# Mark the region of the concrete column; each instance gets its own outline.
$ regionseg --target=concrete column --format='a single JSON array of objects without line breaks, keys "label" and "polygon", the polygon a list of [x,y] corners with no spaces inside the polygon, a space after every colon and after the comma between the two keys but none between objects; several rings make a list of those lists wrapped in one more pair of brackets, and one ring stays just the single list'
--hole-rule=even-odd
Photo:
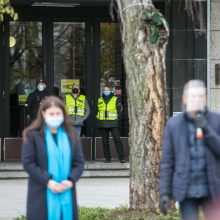
[{"label": "concrete column", "polygon": [[217,112],[220,112],[220,85],[217,85],[215,81],[215,65],[219,63],[220,65],[220,1],[218,0],[211,0],[210,11],[211,22],[210,23],[210,73],[209,83],[210,91],[210,109]]}]

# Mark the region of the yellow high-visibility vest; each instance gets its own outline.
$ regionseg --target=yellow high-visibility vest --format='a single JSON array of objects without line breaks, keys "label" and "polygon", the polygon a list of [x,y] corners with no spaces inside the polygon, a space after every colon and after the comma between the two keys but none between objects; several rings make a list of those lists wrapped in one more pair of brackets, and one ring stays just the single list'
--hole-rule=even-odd
[{"label": "yellow high-visibility vest", "polygon": [[117,97],[113,96],[109,101],[107,104],[104,102],[103,98],[99,98],[98,101],[98,111],[97,116],[96,116],[98,120],[117,120],[118,118],[117,108],[116,107]]},{"label": "yellow high-visibility vest", "polygon": [[85,101],[86,97],[84,95],[80,95],[77,99],[74,99],[71,94],[66,94],[65,97],[65,102],[67,113],[70,115],[82,116],[82,118],[85,114]]}]

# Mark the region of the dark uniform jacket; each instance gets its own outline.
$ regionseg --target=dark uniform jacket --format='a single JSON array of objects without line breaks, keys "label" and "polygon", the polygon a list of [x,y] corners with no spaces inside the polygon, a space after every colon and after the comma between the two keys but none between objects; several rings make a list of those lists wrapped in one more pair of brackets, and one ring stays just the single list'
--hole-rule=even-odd
[{"label": "dark uniform jacket", "polygon": [[[190,176],[190,146],[188,128],[188,124],[186,119],[186,115],[183,113],[179,115],[169,119],[165,128],[163,143],[161,168],[160,173],[160,195],[171,195],[177,201],[182,202],[186,197],[187,191],[189,186]],[[219,198],[220,194],[220,115],[209,111],[205,113],[208,123],[208,129],[204,137],[206,161],[207,182],[209,191],[212,198]]]},{"label": "dark uniform jacket", "polygon": [[195,120],[188,114],[186,114],[187,123],[188,123],[189,142],[190,160],[189,182],[187,189],[186,197],[189,198],[200,198],[209,197],[210,195],[208,184],[207,175],[206,151],[207,146],[205,142],[204,138],[196,138],[196,129]]},{"label": "dark uniform jacket", "polygon": [[[46,191],[48,182],[51,177],[48,171],[48,160],[46,147],[45,136],[44,132],[37,131],[33,131],[28,133],[28,141],[23,143],[22,150],[22,160],[23,166],[25,170],[29,175],[28,182],[27,209],[27,220],[47,220],[47,210]],[[74,215],[73,218],[74,220],[78,220],[77,204],[76,193],[76,188],[75,184],[82,174],[84,166],[84,160],[82,152],[81,147],[80,141],[76,138],[73,144],[71,141],[72,149],[72,166],[71,171],[69,175],[69,179],[73,182],[72,192],[73,210]]]},{"label": "dark uniform jacket", "polygon": [[[117,98],[116,105],[116,107],[118,115],[118,119],[116,120],[97,120],[98,128],[105,128],[120,127],[119,122],[119,121],[121,117],[123,108],[121,103],[120,98]],[[105,103],[107,103],[111,100],[110,99],[115,95],[111,94],[110,97],[109,96],[107,100],[105,96],[102,96],[103,100],[104,98]]]},{"label": "dark uniform jacket", "polygon": [[34,92],[30,93],[27,99],[27,103],[26,101],[27,107],[27,114],[30,114],[31,120],[34,120],[36,118],[38,109],[41,102],[46,96],[48,96],[47,92],[45,90],[41,91],[40,91],[36,89]]}]

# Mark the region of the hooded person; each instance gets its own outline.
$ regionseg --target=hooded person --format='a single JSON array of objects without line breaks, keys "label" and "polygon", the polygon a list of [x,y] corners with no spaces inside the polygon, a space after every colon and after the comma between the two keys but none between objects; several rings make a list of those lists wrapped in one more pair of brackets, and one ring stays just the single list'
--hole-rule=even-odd
[{"label": "hooded person", "polygon": [[31,121],[32,121],[36,118],[38,109],[43,99],[48,96],[48,94],[46,90],[46,83],[42,80],[40,80],[36,82],[36,87],[35,91],[29,94],[26,103],[27,111],[27,115],[31,115],[30,116]]}]

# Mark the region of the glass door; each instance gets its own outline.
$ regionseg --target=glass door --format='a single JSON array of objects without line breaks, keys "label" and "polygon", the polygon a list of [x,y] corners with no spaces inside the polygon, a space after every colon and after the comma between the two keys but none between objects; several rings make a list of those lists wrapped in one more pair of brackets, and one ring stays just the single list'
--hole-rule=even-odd
[{"label": "glass door", "polygon": [[[22,131],[28,123],[28,120],[25,108],[25,104],[27,97],[36,87],[36,81],[43,78],[47,83],[48,92],[55,94],[63,98],[66,93],[71,91],[72,83],[75,82],[80,83],[81,93],[86,95],[91,109],[91,113],[84,126],[82,132],[82,136],[91,137],[93,145],[93,157],[95,152],[94,143],[95,137],[99,136],[99,132],[97,128],[96,117],[97,109],[95,104],[100,96],[103,87],[105,83],[110,84],[115,93],[122,101],[124,109],[124,115],[121,121],[121,136],[127,136],[128,126],[126,101],[125,80],[122,62],[120,34],[119,25],[97,19],[86,19],[82,21],[74,21],[70,19],[66,21],[51,18],[43,21],[22,21],[9,23],[7,33],[10,45],[7,50],[8,60],[4,61],[8,69],[4,71],[4,83],[8,84],[2,89],[6,96],[4,103],[5,108],[3,111],[5,120],[3,130],[7,131],[1,136],[4,138],[8,137],[17,138],[21,137]],[[91,155],[91,150],[87,153]]]},{"label": "glass door", "polygon": [[99,42],[100,53],[100,97],[104,85],[109,84],[114,94],[120,99],[123,106],[123,115],[120,121],[120,125],[121,135],[127,137],[128,135],[128,121],[127,102],[127,98],[125,84],[125,76],[123,70],[122,54],[121,47],[121,43],[120,28],[118,23],[100,22],[99,26],[100,30],[100,44]]},{"label": "glass door", "polygon": [[54,43],[54,88],[57,89],[58,87],[61,97],[67,92],[71,92],[71,87],[70,83],[74,80],[80,84],[82,94],[86,92],[85,84],[86,78],[85,42],[85,23],[63,22],[54,22],[53,27],[54,33],[53,31]]},{"label": "glass door", "polygon": [[10,22],[9,47],[9,68],[10,73],[9,82],[9,101],[10,105],[9,116],[9,137],[20,137],[24,128],[27,124],[27,117],[25,109],[25,105],[27,97],[31,92],[35,90],[36,86],[36,81],[42,78],[43,67],[42,54],[42,22],[30,22],[27,21],[23,22]]},{"label": "glass door", "polygon": [[[87,80],[86,73],[86,47],[85,26],[85,22],[54,22],[53,25],[54,52],[54,94],[59,95],[64,100],[65,93],[71,93],[72,89],[72,84],[75,83],[80,85],[80,90],[81,94],[87,95],[88,90],[86,80]],[[82,135],[86,136],[86,125],[82,130]]]}]

